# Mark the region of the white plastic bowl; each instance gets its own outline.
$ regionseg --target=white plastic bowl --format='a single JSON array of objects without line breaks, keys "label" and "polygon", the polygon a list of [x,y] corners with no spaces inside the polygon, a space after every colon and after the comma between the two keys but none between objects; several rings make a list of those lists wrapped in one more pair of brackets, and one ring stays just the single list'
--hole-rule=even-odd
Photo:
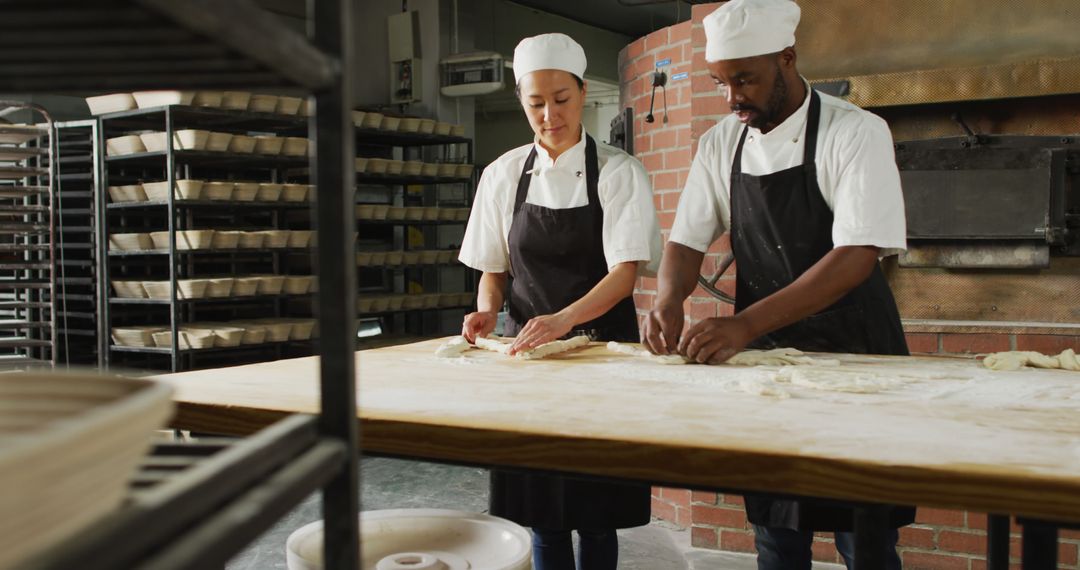
[{"label": "white plastic bowl", "polygon": [[[400,568],[454,570],[476,569],[491,570],[531,570],[531,539],[528,531],[513,522],[489,515],[442,509],[391,509],[360,513],[360,539],[363,544],[361,566],[362,570],[387,570]],[[286,543],[287,564],[288,570],[323,570],[323,522],[318,521],[302,527],[291,534]]]}]

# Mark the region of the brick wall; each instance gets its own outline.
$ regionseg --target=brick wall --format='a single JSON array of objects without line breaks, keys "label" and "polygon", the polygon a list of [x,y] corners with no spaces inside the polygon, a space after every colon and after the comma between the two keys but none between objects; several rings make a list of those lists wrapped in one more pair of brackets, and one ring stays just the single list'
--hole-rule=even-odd
[{"label": "brick wall", "polygon": [[[666,241],[698,138],[729,110],[705,69],[702,19],[718,5],[694,5],[691,20],[652,33],[628,45],[620,54],[622,105],[634,109],[634,150],[651,177],[663,235]],[[986,515],[935,509],[920,509],[916,523],[901,530],[901,553],[906,570],[980,570],[985,568]],[[652,515],[690,530],[693,546],[740,552],[753,552],[753,534],[746,521],[741,496],[654,487]],[[1080,335],[997,331],[990,327],[981,332],[955,332],[945,329],[914,328],[908,331],[908,342],[913,353],[966,355],[1013,349],[1056,353],[1068,347],[1080,351]],[[718,302],[699,287],[684,306],[688,322],[731,314],[731,306]],[[651,88],[651,74],[657,62],[670,58],[671,64],[660,69],[668,74],[668,123],[662,123],[662,98],[659,90],[653,112],[656,122],[646,124]],[[1060,569],[1079,570],[1080,533],[1064,533],[1059,555]],[[642,278],[634,293],[640,319],[651,307],[656,294],[656,279]],[[839,562],[830,534],[816,537],[814,551],[816,560]],[[720,255],[730,250],[726,240],[721,240],[708,252],[701,273],[711,274]],[[733,295],[733,270],[717,284]],[[1011,553],[1019,568],[1019,535],[1014,535]],[[671,75],[687,72],[688,78],[672,81]]]}]

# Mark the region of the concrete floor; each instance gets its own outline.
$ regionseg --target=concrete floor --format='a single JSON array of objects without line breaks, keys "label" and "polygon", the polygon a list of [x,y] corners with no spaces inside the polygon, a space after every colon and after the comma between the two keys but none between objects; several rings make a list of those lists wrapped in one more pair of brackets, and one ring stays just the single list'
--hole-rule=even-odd
[{"label": "concrete floor", "polygon": [[[488,497],[488,475],[487,470],[390,459],[364,459],[361,463],[361,503],[364,510],[399,508],[444,508],[486,513]],[[677,529],[662,521],[654,521],[651,525],[620,531],[620,570],[755,570],[756,566],[753,556],[718,552],[690,547],[689,531]],[[286,570],[285,543],[290,533],[300,526],[322,518],[320,494],[313,494],[227,565],[227,570]],[[815,563],[815,569],[843,569],[835,565],[819,565]]]}]

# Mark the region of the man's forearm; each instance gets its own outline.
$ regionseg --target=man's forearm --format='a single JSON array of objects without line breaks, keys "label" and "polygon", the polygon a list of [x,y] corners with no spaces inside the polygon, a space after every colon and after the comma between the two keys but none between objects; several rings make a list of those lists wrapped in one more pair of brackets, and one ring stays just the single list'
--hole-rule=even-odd
[{"label": "man's forearm", "polygon": [[658,297],[657,302],[661,304],[672,303],[681,304],[693,291],[696,286],[698,277],[704,254],[684,245],[670,241],[666,244],[658,276]]}]

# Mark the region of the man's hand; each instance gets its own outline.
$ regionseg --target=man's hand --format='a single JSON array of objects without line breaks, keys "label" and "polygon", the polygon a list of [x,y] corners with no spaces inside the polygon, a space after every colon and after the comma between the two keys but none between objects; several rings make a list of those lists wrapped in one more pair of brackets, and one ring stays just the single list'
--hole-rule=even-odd
[{"label": "man's hand", "polygon": [[493,331],[497,322],[497,312],[479,311],[467,314],[464,320],[461,334],[470,344],[474,344],[477,338],[481,338],[485,337]]},{"label": "man's hand", "polygon": [[703,364],[718,364],[727,360],[743,349],[754,338],[748,325],[738,317],[720,317],[707,319],[692,326],[682,338],[678,347],[678,352],[691,360]]},{"label": "man's hand", "polygon": [[644,322],[642,338],[646,347],[654,354],[666,355],[675,353],[680,335],[684,324],[684,311],[681,303],[667,303],[662,305],[656,305],[647,315]]},{"label": "man's hand", "polygon": [[543,344],[556,340],[569,333],[575,322],[568,316],[561,313],[555,314],[538,316],[529,320],[516,337],[509,351],[511,356],[523,351],[531,350]]}]

